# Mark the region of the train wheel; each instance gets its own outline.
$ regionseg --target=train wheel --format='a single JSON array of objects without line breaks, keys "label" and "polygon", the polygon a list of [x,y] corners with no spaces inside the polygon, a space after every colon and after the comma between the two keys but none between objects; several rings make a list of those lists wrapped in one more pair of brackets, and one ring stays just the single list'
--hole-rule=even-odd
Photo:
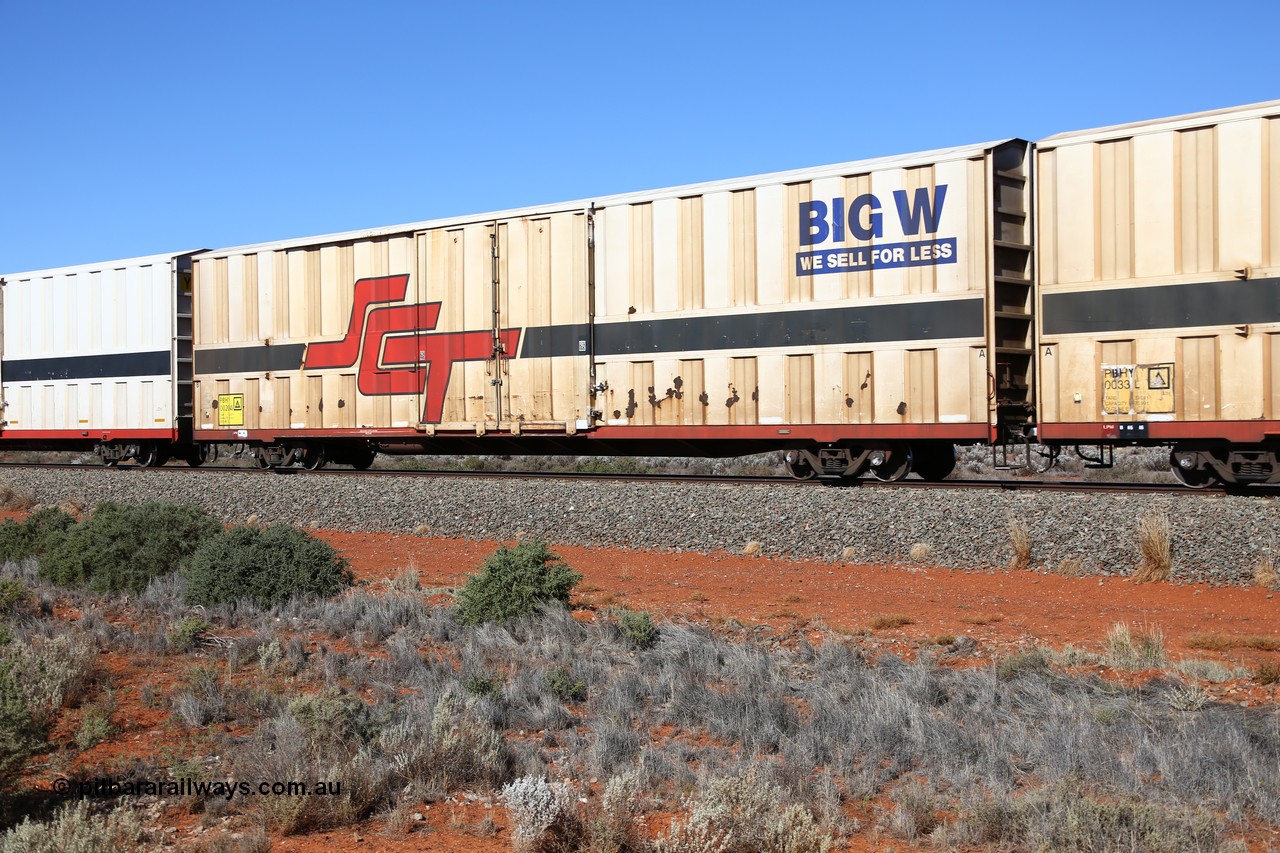
[{"label": "train wheel", "polygon": [[[1176,448],[1170,453],[1170,468],[1175,478],[1183,485],[1190,488],[1201,489],[1221,485],[1221,479],[1216,470],[1209,466],[1194,467],[1199,460],[1200,453],[1190,451],[1183,451]],[[1183,463],[1189,463],[1185,468]]]},{"label": "train wheel", "polygon": [[925,480],[934,482],[944,480],[954,470],[956,463],[956,457],[954,445],[921,444],[913,447],[911,465],[912,470]]},{"label": "train wheel", "polygon": [[191,467],[198,467],[204,464],[209,459],[209,452],[208,445],[200,444],[189,449],[183,457],[184,461]]},{"label": "train wheel", "polygon": [[302,458],[302,465],[304,469],[313,471],[324,467],[327,462],[327,457],[323,445],[317,445],[307,449]]},{"label": "train wheel", "polygon": [[904,478],[912,469],[912,452],[909,446],[901,445],[896,445],[886,451],[877,451],[872,454],[872,463],[868,469],[874,478],[883,482],[895,482]]},{"label": "train wheel", "polygon": [[375,448],[370,446],[353,448],[346,460],[355,470],[366,470],[371,467],[377,456],[377,452]]},{"label": "train wheel", "polygon": [[785,465],[790,476],[798,480],[806,480],[814,478],[817,473],[804,455],[797,451],[788,451],[785,455]]},{"label": "train wheel", "polygon": [[263,470],[270,470],[276,467],[268,458],[264,450],[261,450],[256,456],[256,462],[258,467]]},{"label": "train wheel", "polygon": [[139,446],[138,451],[134,458],[137,464],[142,467],[157,467],[164,464],[164,456],[159,449],[154,443],[147,443]]}]

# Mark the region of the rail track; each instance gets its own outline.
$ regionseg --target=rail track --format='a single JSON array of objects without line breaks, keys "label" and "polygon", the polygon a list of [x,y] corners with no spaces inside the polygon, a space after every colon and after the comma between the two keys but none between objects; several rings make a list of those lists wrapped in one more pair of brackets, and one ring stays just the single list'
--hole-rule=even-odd
[{"label": "rail track", "polygon": [[[316,470],[297,468],[262,469],[257,467],[216,465],[193,467],[177,464],[156,468],[125,464],[110,469],[121,476],[130,476],[132,472],[174,470],[209,476],[231,473],[289,476],[305,474],[328,477],[372,477],[379,478],[447,477],[475,479],[500,479],[673,483],[691,483],[733,485],[767,485],[777,487],[810,487],[848,489],[882,489],[1035,491],[1125,494],[1178,494],[1217,497],[1232,495],[1273,498],[1280,497],[1280,486],[1253,485],[1228,488],[1194,489],[1176,484],[1111,482],[1024,478],[990,479],[955,479],[936,482],[914,479],[885,482],[870,478],[799,480],[784,476],[753,476],[697,474],[625,473],[551,471],[511,471],[442,469],[373,468],[362,471],[348,468],[324,468]],[[105,470],[99,466],[67,463],[0,462],[0,469]]]}]

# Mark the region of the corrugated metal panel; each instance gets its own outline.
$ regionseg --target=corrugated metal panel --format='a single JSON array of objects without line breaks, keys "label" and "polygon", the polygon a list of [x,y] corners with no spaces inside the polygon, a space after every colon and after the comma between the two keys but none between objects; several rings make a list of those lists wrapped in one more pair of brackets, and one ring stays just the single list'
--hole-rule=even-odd
[{"label": "corrugated metal panel", "polygon": [[175,262],[181,255],[164,254],[100,263],[4,275],[3,340],[0,368],[7,432],[70,431],[93,434],[175,428],[175,387],[172,377],[175,328]]},{"label": "corrugated metal panel", "polygon": [[1280,329],[1280,233],[1275,220],[1280,208],[1280,184],[1275,137],[1280,101],[1063,135],[1037,143],[1040,306],[1040,412],[1042,422],[1241,420],[1262,417],[1269,394],[1261,386],[1270,372],[1264,340]]},{"label": "corrugated metal panel", "polygon": [[[578,210],[542,217],[483,222],[358,239],[200,256],[196,261],[198,326],[203,336],[197,341],[198,428],[216,431],[218,394],[243,394],[252,382],[271,377],[274,394],[261,394],[261,427],[285,435],[294,429],[483,431],[493,429],[573,431],[586,416],[589,363],[585,347],[588,310],[586,212]],[[520,357],[528,335],[544,343],[556,329],[565,336],[561,349]],[[222,287],[223,265],[252,271]],[[566,338],[582,329],[583,349]],[[289,414],[269,410],[276,403],[289,406]],[[230,305],[253,302],[252,311]]]},{"label": "corrugated metal panel", "polygon": [[[992,151],[979,149],[933,163],[905,157],[891,167],[787,173],[789,179],[683,196],[676,202],[644,198],[597,204],[596,302],[597,376],[609,385],[597,404],[610,425],[666,424],[666,407],[649,404],[650,390],[636,365],[654,365],[653,392],[658,399],[679,380],[690,395],[706,400],[699,422],[711,425],[903,423],[987,423],[987,357],[974,358],[974,350],[1008,343],[991,339],[985,307],[993,283],[997,210],[1017,211],[1022,218],[999,220],[1003,240],[1030,245],[1026,191],[995,183]],[[703,388],[690,388],[690,377],[663,375],[664,355],[700,362]],[[850,388],[845,361],[859,351],[879,396],[873,400],[863,376]],[[910,376],[902,364],[923,340],[930,342],[929,370],[920,359]],[[1017,345],[1029,350],[1029,321]],[[1030,319],[1031,302],[1025,298],[1019,309]]]}]

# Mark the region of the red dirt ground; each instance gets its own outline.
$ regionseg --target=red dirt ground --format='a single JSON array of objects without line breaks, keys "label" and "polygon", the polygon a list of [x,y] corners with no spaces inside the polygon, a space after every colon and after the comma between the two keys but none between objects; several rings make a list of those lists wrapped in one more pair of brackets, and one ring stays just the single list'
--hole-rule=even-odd
[{"label": "red dirt ground", "polygon": [[[1073,578],[1027,572],[971,573],[919,566],[871,566],[713,554],[636,552],[559,545],[554,550],[585,577],[576,593],[580,618],[593,618],[591,608],[620,605],[672,620],[771,625],[782,639],[824,628],[843,633],[865,633],[871,641],[905,656],[941,635],[968,635],[978,641],[980,654],[987,658],[1033,644],[1059,649],[1068,644],[1096,652],[1114,622],[1162,630],[1171,659],[1194,657],[1255,669],[1261,662],[1280,663],[1280,653],[1240,645],[1212,652],[1188,647],[1187,636],[1207,632],[1227,639],[1264,637],[1280,641],[1280,593],[1271,589],[1135,583],[1123,579]],[[382,819],[338,830],[274,839],[271,850],[292,853],[319,853],[337,848],[365,851],[506,851],[512,848],[502,807],[494,803],[457,797],[421,809],[423,819],[393,832]],[[359,581],[380,582],[407,572],[416,573],[423,588],[455,587],[502,543],[391,535],[317,531],[349,559]],[[145,679],[163,693],[168,681],[163,674],[131,672],[127,660],[104,662],[118,680],[122,714],[136,720],[126,736],[100,745],[79,760],[100,766],[117,756],[182,748],[182,735],[156,711],[155,729],[147,732],[137,721],[152,719],[142,707],[125,707]],[[1205,687],[1213,698],[1252,705],[1280,703],[1280,685],[1261,686],[1243,680]],[[171,809],[163,819],[181,849],[199,841],[198,818]],[[861,832],[847,851],[913,849],[909,844]],[[874,619],[897,616],[911,620],[900,627],[873,629]],[[54,770],[48,767],[28,774],[37,785]],[[79,715],[65,720],[60,728],[73,727]],[[660,834],[667,826],[651,825],[651,833]]]},{"label": "red dirt ground", "polygon": [[[869,632],[887,647],[908,655],[918,642],[942,635],[967,635],[976,639],[986,657],[1031,644],[1060,648],[1068,644],[1098,652],[1109,628],[1117,622],[1162,630],[1172,660],[1188,657],[1217,660],[1253,669],[1261,661],[1280,661],[1280,654],[1240,647],[1218,652],[1188,648],[1187,635],[1208,632],[1232,637],[1267,637],[1280,640],[1280,595],[1270,589],[1134,583],[1124,579],[1072,578],[1026,572],[975,573],[913,566],[891,567],[744,557],[740,555],[619,551],[614,549],[560,546],[553,549],[584,577],[576,598],[587,606],[621,605],[673,619],[771,625],[782,633],[825,628],[848,633],[867,631],[876,617],[903,615],[914,621],[906,626]],[[438,806],[423,814],[432,831],[388,838],[377,821],[359,828],[280,839],[271,849],[293,853],[318,853],[334,845],[372,851],[510,851],[503,810],[478,803]],[[320,535],[348,557],[359,581],[378,582],[412,571],[424,587],[457,587],[501,542],[320,531]],[[1215,698],[1252,705],[1280,703],[1280,688],[1238,681],[1206,687]],[[874,842],[862,832],[846,851],[918,849],[911,844],[882,837]],[[490,815],[500,829],[496,836],[484,837],[459,827],[477,827]],[[656,835],[666,830],[666,825],[651,827]]]},{"label": "red dirt ground", "polygon": [[[1070,644],[1098,651],[1109,628],[1117,622],[1162,629],[1170,655],[1217,659],[1240,664],[1275,657],[1270,653],[1238,648],[1221,656],[1186,646],[1187,635],[1208,632],[1231,636],[1268,636],[1280,641],[1280,591],[1256,587],[1226,587],[1203,584],[1134,583],[1122,578],[1069,577],[1031,572],[968,572],[919,566],[877,566],[748,557],[724,554],[638,552],[558,545],[553,550],[584,577],[576,597],[588,605],[615,605],[647,610],[672,618],[770,624],[779,628],[826,628],[845,633],[864,632],[876,617],[904,615],[914,621],[904,627],[872,632],[879,638],[914,642],[942,635],[969,635],[988,648],[1034,644],[1055,648]],[[424,587],[455,587],[502,543],[392,535],[320,531],[320,535],[349,557],[359,580],[377,581],[413,570]]]}]

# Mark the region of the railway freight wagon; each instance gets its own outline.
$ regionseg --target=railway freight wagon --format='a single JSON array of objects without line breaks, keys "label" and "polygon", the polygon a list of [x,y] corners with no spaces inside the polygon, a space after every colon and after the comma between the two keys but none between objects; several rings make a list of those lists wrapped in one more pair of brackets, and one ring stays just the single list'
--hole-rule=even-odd
[{"label": "railway freight wagon", "polygon": [[5,449],[42,448],[96,450],[107,465],[131,458],[149,465],[162,463],[173,453],[197,462],[202,458],[191,437],[192,383],[191,252],[6,275],[0,282],[0,311],[3,315],[3,336],[0,340],[0,397],[4,411],[0,431]]},{"label": "railway freight wagon", "polygon": [[1171,468],[1186,485],[1203,486],[1219,482],[1280,481],[1280,135],[1280,101],[1055,136],[1036,143],[1039,305],[1038,402],[1039,437],[1045,444],[1092,446],[1095,463],[1105,464],[1115,443],[1172,445]]},{"label": "railway freight wagon", "polygon": [[954,464],[953,445],[1022,436],[1032,416],[1033,307],[1029,144],[1009,141],[530,209],[196,254],[194,439],[251,445],[263,465],[370,464],[375,452],[646,453],[720,455],[784,448],[796,476],[945,476]]}]

